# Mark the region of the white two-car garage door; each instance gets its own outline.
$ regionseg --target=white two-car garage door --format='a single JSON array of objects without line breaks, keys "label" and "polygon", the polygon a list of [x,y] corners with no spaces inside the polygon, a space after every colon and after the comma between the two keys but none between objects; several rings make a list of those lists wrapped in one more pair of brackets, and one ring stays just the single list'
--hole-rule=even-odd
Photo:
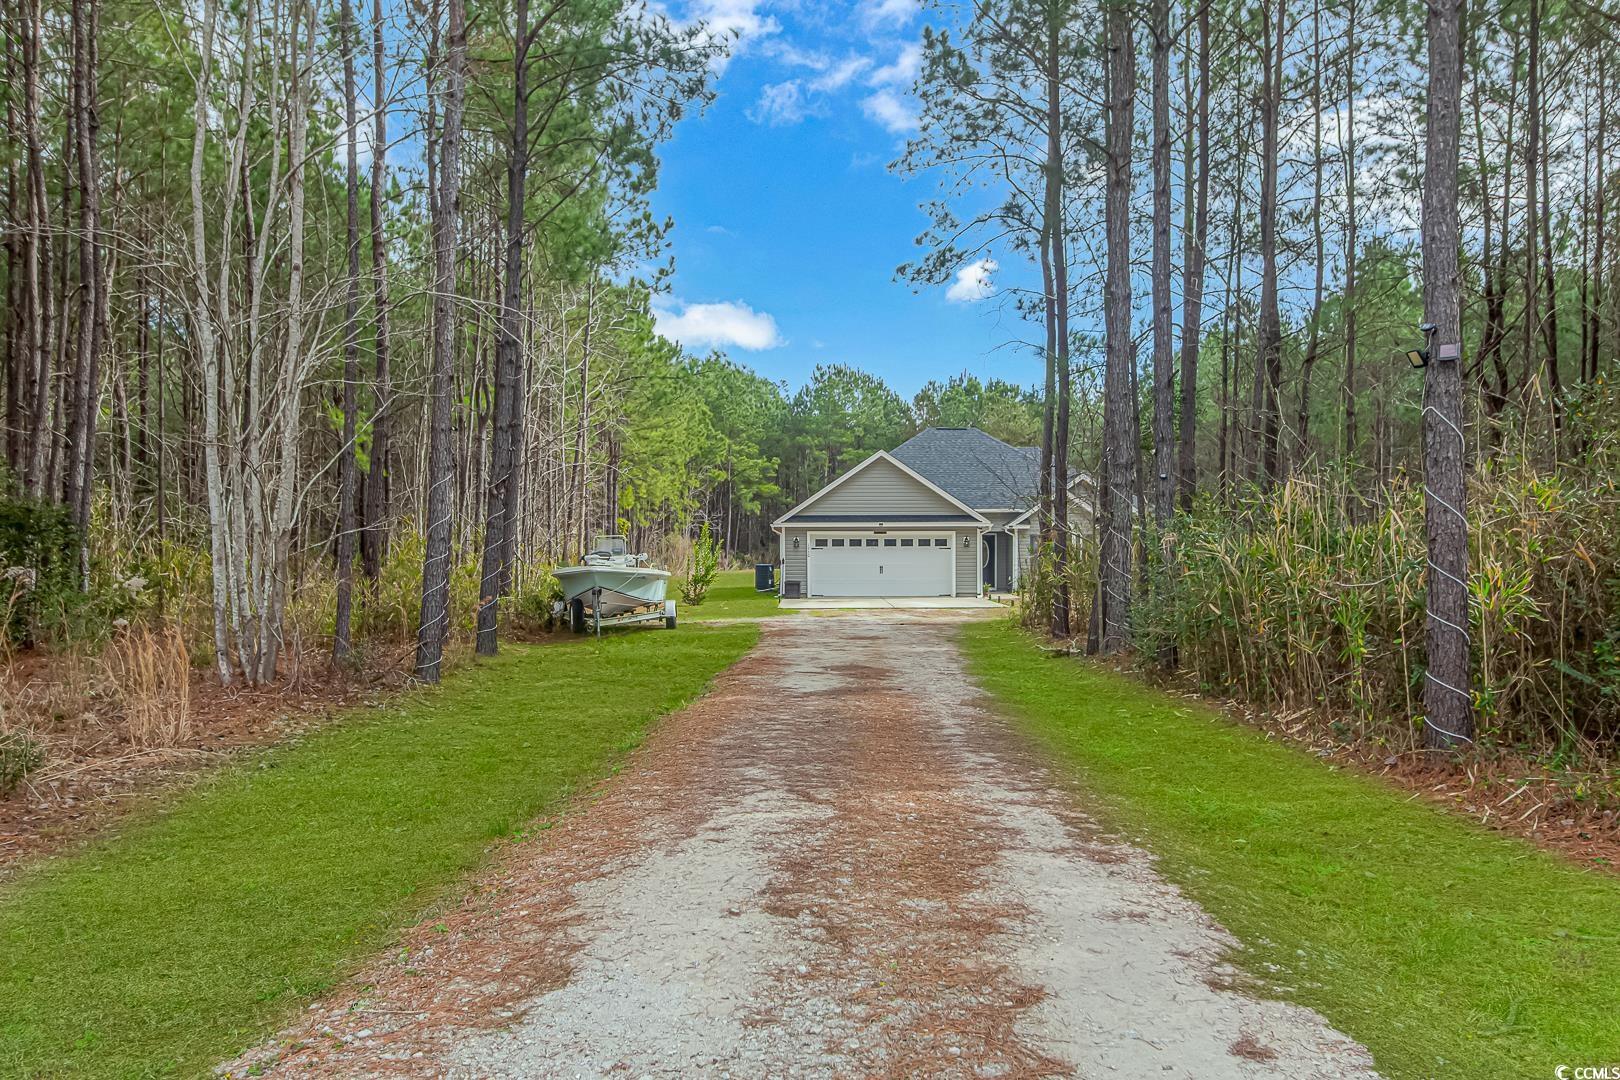
[{"label": "white two-car garage door", "polygon": [[954,595],[954,568],[950,535],[922,535],[900,536],[852,532],[811,536],[808,557],[808,594],[812,596],[848,597],[913,596],[945,596]]}]

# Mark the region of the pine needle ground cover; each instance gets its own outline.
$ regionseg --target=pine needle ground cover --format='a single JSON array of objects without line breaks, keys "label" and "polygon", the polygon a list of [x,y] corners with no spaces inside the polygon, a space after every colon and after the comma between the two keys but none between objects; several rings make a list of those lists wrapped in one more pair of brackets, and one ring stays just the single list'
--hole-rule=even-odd
[{"label": "pine needle ground cover", "polygon": [[202,1076],[213,1063],[269,1034],[300,1002],[321,992],[434,903],[497,842],[539,814],[556,810],[637,744],[656,717],[698,696],[714,676],[754,645],[758,630],[745,626],[667,632],[644,630],[508,650],[389,710],[363,714],[291,746],[251,756],[111,837],[79,853],[41,864],[0,892],[0,1076]]},{"label": "pine needle ground cover", "polygon": [[1160,856],[1160,869],[1246,944],[1237,960],[1268,991],[1312,1007],[1372,1050],[1382,1071],[1394,1077],[1551,1076],[1556,1065],[1615,1064],[1620,1051],[1620,879],[1574,868],[1519,841],[1494,835],[1363,776],[1341,771],[1199,707],[1085,663],[1048,657],[1023,632],[1001,623],[965,627],[962,638],[972,673],[1038,741],[1070,769],[1098,817]]}]

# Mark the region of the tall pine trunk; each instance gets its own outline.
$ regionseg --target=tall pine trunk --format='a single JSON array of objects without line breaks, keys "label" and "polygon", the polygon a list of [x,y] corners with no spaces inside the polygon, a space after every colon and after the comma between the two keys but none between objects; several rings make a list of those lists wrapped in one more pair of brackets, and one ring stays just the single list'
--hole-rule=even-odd
[{"label": "tall pine trunk", "polygon": [[340,12],[344,83],[344,107],[346,142],[346,255],[347,264],[342,401],[342,443],[338,458],[339,511],[336,550],[336,592],[332,657],[335,664],[346,662],[350,658],[353,569],[357,524],[356,517],[358,477],[356,451],[360,284],[359,193],[355,55],[357,44],[353,0],[342,0]]},{"label": "tall pine trunk", "polygon": [[435,258],[433,310],[433,358],[429,398],[430,411],[428,456],[425,480],[426,536],[415,670],[418,679],[437,684],[448,630],[454,471],[451,422],[456,270],[460,200],[459,186],[467,40],[464,0],[448,0],[447,53],[443,113],[436,149],[437,192],[433,201],[433,234]]},{"label": "tall pine trunk", "polygon": [[1152,442],[1153,446],[1152,509],[1156,525],[1166,528],[1173,514],[1175,497],[1174,368],[1171,302],[1170,93],[1169,58],[1171,41],[1169,0],[1151,0],[1152,69],[1152,251],[1151,264],[1153,368]]},{"label": "tall pine trunk", "polygon": [[498,599],[509,587],[511,570],[506,555],[511,549],[517,494],[519,433],[517,427],[521,390],[522,359],[521,294],[529,140],[528,119],[528,50],[531,37],[527,0],[516,0],[514,18],[513,107],[508,155],[507,212],[505,226],[504,280],[500,304],[494,380],[494,423],[487,491],[476,646],[477,654],[492,656],[498,652]]},{"label": "tall pine trunk", "polygon": [[387,550],[390,476],[391,394],[389,299],[387,243],[383,220],[383,207],[386,196],[387,104],[385,74],[384,29],[382,0],[372,0],[373,129],[370,198],[371,280],[374,311],[375,353],[375,382],[369,469],[365,483],[361,559],[364,574],[374,583],[380,576],[381,564]]},{"label": "tall pine trunk", "polygon": [[1466,516],[1462,403],[1461,285],[1457,185],[1461,101],[1460,0],[1429,0],[1427,21],[1429,74],[1422,224],[1423,296],[1426,321],[1433,329],[1433,345],[1424,380],[1423,426],[1428,554],[1426,640],[1427,664],[1423,703],[1425,713],[1424,744],[1431,749],[1442,749],[1473,741],[1474,727],[1470,682],[1468,579],[1468,528]]},{"label": "tall pine trunk", "polygon": [[1105,11],[1107,70],[1105,221],[1106,226],[1104,432],[1103,472],[1107,495],[1103,514],[1099,569],[1103,607],[1101,651],[1112,654],[1127,647],[1131,639],[1133,491],[1135,487],[1137,449],[1136,410],[1132,395],[1134,348],[1131,332],[1130,202],[1132,185],[1132,137],[1134,129],[1135,56],[1130,13],[1120,0],[1110,0]]},{"label": "tall pine trunk", "polygon": [[[1202,312],[1209,217],[1208,210],[1210,155],[1209,103],[1210,89],[1210,3],[1199,1],[1197,22],[1199,37],[1196,124],[1190,102],[1184,179],[1196,173],[1192,231],[1183,237],[1184,265],[1183,324],[1181,350],[1181,397],[1179,443],[1180,500],[1184,509],[1191,509],[1197,483],[1196,451],[1198,366],[1202,335]],[[1193,166],[1192,142],[1197,135],[1197,165]]]}]

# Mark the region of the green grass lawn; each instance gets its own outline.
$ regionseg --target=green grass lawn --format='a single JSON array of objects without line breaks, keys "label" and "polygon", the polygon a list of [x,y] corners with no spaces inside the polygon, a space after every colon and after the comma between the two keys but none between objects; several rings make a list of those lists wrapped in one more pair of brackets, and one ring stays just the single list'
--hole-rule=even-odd
[{"label": "green grass lawn", "polygon": [[971,669],[983,685],[1073,772],[1090,809],[1162,857],[1160,868],[1249,946],[1238,961],[1278,994],[1316,1008],[1372,1050],[1381,1069],[1391,1076],[1549,1077],[1560,1062],[1573,1066],[1620,1063],[1620,880],[1575,866],[1442,812],[1374,779],[1342,771],[1201,708],[1080,662],[1041,654],[1026,635],[1003,623],[969,625],[962,634]]},{"label": "green grass lawn", "polygon": [[502,838],[607,772],[660,715],[698,696],[714,676],[753,645],[758,630],[746,626],[679,631],[637,630],[543,646],[509,647],[498,660],[480,663],[392,708],[364,713],[291,746],[255,754],[86,850],[40,864],[0,891],[0,1076],[136,1077],[204,1074],[212,1064],[270,1034],[299,1004],[328,987],[439,899]]},{"label": "green grass lawn", "polygon": [[703,603],[695,606],[678,603],[678,618],[683,621],[700,621],[723,618],[762,618],[779,614],[778,599],[774,592],[760,593],[755,591],[753,569],[722,571],[718,573]]}]

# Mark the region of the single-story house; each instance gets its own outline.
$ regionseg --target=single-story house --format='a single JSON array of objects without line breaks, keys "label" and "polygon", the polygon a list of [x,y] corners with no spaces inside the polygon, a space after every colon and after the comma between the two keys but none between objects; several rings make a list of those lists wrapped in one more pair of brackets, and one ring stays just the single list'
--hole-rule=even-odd
[{"label": "single-story house", "polygon": [[[1012,446],[976,428],[930,427],[891,451],[875,453],[772,522],[779,539],[782,595],[792,597],[978,596],[984,590],[1015,591],[1036,546],[1039,449]],[[1089,493],[1076,508],[1078,521],[1090,518]]]}]

